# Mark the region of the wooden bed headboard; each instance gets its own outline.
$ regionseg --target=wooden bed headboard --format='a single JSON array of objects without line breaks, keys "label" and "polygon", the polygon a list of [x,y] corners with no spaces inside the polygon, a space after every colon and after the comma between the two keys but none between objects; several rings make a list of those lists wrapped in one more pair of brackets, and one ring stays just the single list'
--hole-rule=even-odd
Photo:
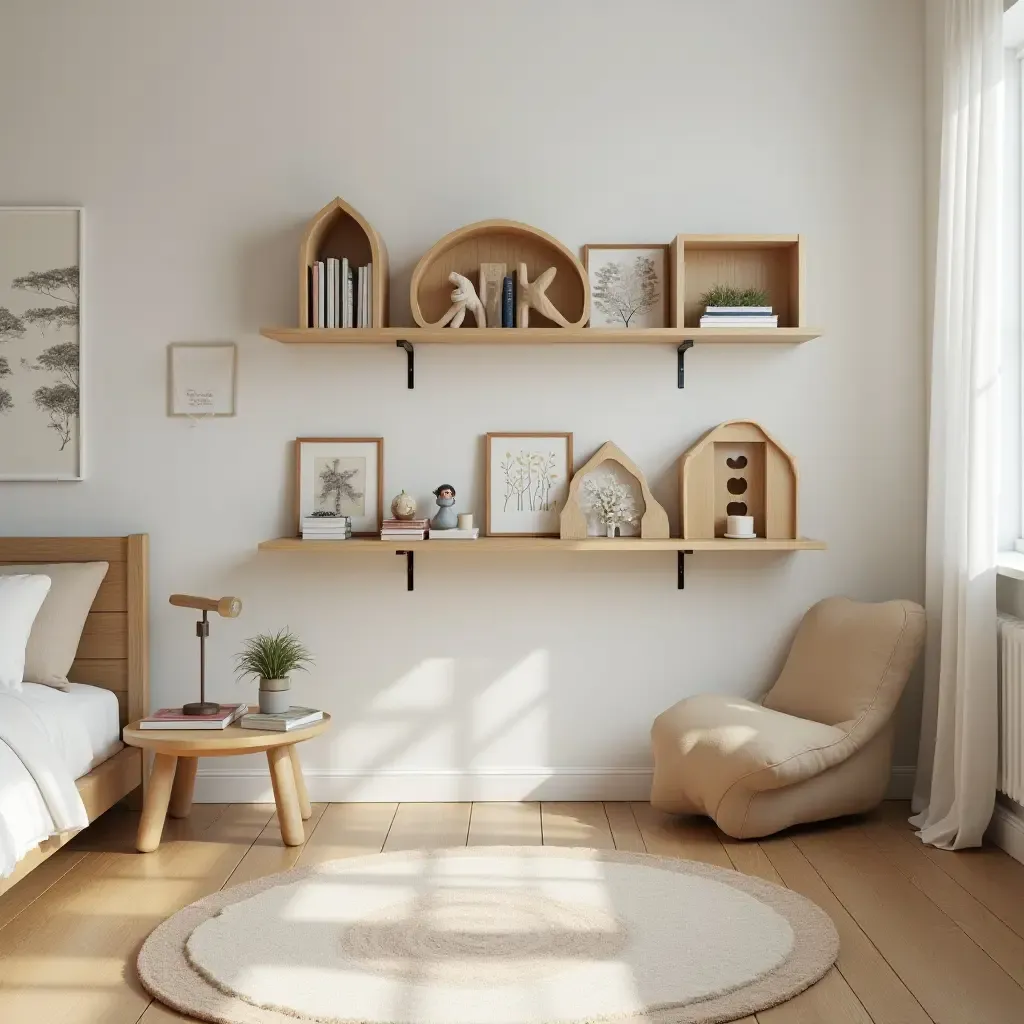
[{"label": "wooden bed headboard", "polygon": [[69,677],[73,681],[102,687],[117,693],[122,726],[149,713],[148,550],[148,535],[138,534],[121,537],[0,538],[0,564],[107,561],[109,568],[92,605]]}]

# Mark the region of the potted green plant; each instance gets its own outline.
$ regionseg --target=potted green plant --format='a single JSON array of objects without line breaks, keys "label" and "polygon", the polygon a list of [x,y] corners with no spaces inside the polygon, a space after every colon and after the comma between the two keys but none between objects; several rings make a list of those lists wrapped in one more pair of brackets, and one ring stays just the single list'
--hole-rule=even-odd
[{"label": "potted green plant", "polygon": [[700,301],[705,308],[738,307],[764,307],[770,304],[769,296],[766,290],[755,287],[741,288],[729,285],[717,284],[702,294]]},{"label": "potted green plant", "polygon": [[288,710],[290,706],[290,674],[295,671],[307,671],[313,660],[311,654],[294,633],[286,627],[273,634],[260,634],[244,641],[242,650],[236,657],[236,669],[240,677],[253,676],[259,678],[259,712],[266,714],[277,714]]}]

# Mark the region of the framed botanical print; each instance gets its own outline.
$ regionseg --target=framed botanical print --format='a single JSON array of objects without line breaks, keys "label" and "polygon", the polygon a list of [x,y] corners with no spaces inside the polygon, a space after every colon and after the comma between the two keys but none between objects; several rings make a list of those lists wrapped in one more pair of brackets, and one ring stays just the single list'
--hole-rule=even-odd
[{"label": "framed botanical print", "polygon": [[512,536],[558,536],[560,515],[573,471],[573,433],[507,433],[486,434],[486,534]]},{"label": "framed botanical print", "polygon": [[237,346],[233,343],[171,343],[168,347],[168,414],[173,416],[204,417],[235,416],[236,409]]},{"label": "framed botanical print", "polygon": [[669,290],[668,272],[670,246],[666,244],[611,244],[587,244],[583,249],[583,260],[591,289],[591,306],[590,327],[628,329],[662,328],[668,326]]},{"label": "framed botanical print", "polygon": [[81,480],[84,476],[82,420],[82,344],[81,321],[82,208],[75,207],[0,207],[0,439],[0,480]]},{"label": "framed botanical print", "polygon": [[301,535],[301,519],[315,514],[350,517],[353,535],[379,536],[382,522],[383,494],[383,438],[300,438],[296,440],[296,486],[295,529]]}]

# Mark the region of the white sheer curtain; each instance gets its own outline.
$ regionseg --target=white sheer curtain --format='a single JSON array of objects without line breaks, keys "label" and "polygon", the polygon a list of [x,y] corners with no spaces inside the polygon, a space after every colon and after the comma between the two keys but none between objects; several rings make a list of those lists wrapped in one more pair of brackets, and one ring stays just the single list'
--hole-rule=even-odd
[{"label": "white sheer curtain", "polygon": [[995,801],[998,753],[995,567],[997,536],[998,409],[1003,52],[1002,39],[1003,0],[946,0],[941,155],[933,336],[932,341],[926,551],[926,605],[930,629],[926,652],[926,689],[913,823],[923,842],[952,850],[980,844]]}]

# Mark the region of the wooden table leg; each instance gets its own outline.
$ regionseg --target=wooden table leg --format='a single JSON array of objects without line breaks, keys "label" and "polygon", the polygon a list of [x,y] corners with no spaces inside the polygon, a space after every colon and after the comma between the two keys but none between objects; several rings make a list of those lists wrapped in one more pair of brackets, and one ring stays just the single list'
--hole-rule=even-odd
[{"label": "wooden table leg", "polygon": [[308,820],[313,814],[298,752],[298,743],[287,746],[294,775],[295,784],[302,820]]},{"label": "wooden table leg", "polygon": [[175,776],[177,757],[173,755],[156,753],[147,789],[137,837],[137,850],[144,853],[156,850],[159,846]]},{"label": "wooden table leg", "polygon": [[177,762],[170,799],[168,812],[172,818],[186,818],[190,811],[193,798],[198,759],[195,757],[179,756]]},{"label": "wooden table leg", "polygon": [[267,754],[282,840],[288,846],[298,846],[304,842],[304,831],[292,764],[287,747],[277,746],[267,750]]}]

